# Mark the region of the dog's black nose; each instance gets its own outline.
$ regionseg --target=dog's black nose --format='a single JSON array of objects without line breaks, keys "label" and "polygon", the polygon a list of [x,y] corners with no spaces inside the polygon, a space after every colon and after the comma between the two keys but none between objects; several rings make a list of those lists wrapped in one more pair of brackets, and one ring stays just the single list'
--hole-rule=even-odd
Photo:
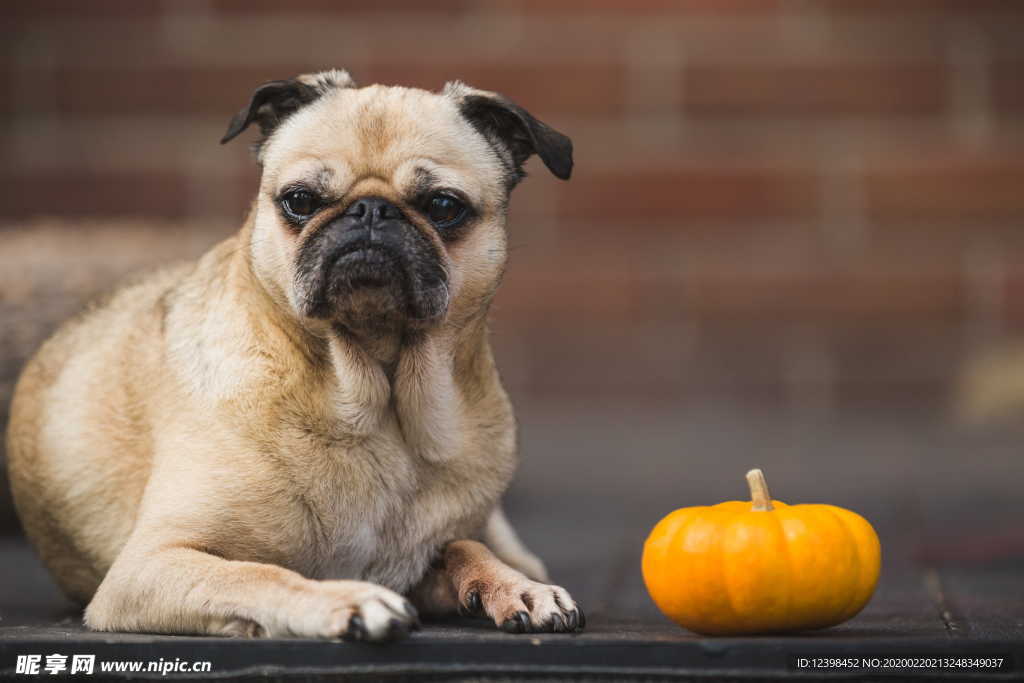
[{"label": "dog's black nose", "polygon": [[385,220],[402,218],[402,213],[395,205],[380,197],[363,197],[351,203],[344,212],[344,216],[360,218],[364,223],[372,225],[374,223]]}]

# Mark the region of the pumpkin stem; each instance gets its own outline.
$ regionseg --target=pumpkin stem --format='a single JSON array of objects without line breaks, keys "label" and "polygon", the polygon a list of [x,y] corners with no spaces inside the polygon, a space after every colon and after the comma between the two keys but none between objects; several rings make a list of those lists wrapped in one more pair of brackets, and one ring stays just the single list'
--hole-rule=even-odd
[{"label": "pumpkin stem", "polygon": [[752,510],[757,511],[769,511],[774,509],[769,492],[764,474],[761,469],[756,468],[751,470],[745,475],[750,489],[752,502]]}]

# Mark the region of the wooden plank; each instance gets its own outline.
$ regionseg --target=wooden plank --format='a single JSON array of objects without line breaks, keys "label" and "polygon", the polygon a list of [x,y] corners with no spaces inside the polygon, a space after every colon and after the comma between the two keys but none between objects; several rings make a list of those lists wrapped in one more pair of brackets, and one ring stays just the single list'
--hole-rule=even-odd
[{"label": "wooden plank", "polygon": [[1024,638],[1024,566],[1005,566],[988,568],[946,568],[935,573],[942,591],[955,628],[964,630],[964,637],[974,640],[1008,640]]}]

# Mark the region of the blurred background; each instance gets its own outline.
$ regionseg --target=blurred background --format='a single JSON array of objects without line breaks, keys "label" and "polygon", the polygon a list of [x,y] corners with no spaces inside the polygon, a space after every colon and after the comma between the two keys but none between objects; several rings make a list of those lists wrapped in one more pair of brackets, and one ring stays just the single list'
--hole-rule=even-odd
[{"label": "blurred background", "polygon": [[[1011,418],[1024,393],[1024,358],[1013,341],[1024,325],[1024,3],[994,0],[499,0],[493,2],[384,0],[37,0],[3,4],[0,197],[0,404],[5,407],[21,363],[60,320],[129,272],[198,253],[239,227],[259,177],[244,140],[222,147],[216,142],[257,83],[329,67],[345,67],[361,83],[383,82],[436,89],[452,78],[505,94],[575,140],[576,171],[562,184],[532,160],[531,177],[514,192],[510,221],[511,265],[494,307],[494,344],[522,423],[524,468],[509,503],[520,523],[539,530],[527,538],[567,568],[585,566],[612,545],[633,552],[647,527],[673,507],[740,497],[746,466],[762,465],[780,499],[831,501],[871,513],[883,532],[911,529],[913,557],[954,562],[1024,557],[1021,433]],[[996,415],[1012,416],[1002,427],[984,426]],[[589,501],[568,511],[567,495]],[[570,558],[565,538],[578,539]]]}]

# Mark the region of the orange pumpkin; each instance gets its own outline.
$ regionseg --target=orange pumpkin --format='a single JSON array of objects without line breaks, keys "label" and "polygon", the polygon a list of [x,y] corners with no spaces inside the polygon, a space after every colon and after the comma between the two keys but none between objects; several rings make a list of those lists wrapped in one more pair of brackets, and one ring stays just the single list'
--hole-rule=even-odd
[{"label": "orange pumpkin", "polygon": [[863,517],[846,509],[824,504],[787,505],[770,499],[763,473],[757,468],[747,474],[753,502],[730,501],[711,506],[683,508],[670,513],[655,526],[645,544],[642,563],[643,577],[651,597],[665,615],[685,628],[707,635],[731,635],[782,632],[828,627],[850,619],[864,607],[874,591],[880,572],[880,544],[874,529]]}]

